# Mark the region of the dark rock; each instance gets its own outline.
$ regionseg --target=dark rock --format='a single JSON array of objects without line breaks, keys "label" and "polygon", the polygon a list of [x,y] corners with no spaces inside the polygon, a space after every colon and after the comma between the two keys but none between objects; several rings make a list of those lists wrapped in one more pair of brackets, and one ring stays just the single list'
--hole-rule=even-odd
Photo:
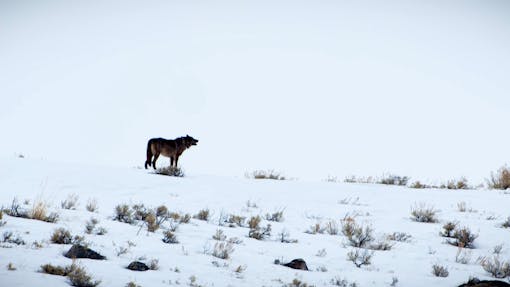
[{"label": "dark rock", "polygon": [[295,259],[291,261],[291,262],[283,264],[282,265],[290,268],[302,270],[309,270],[306,263],[303,259]]},{"label": "dark rock", "polygon": [[510,284],[507,283],[503,281],[493,280],[480,280],[477,278],[472,278],[466,283],[458,286],[461,287],[510,287]]},{"label": "dark rock", "polygon": [[70,249],[64,256],[68,258],[84,258],[102,260],[106,259],[106,257],[101,255],[93,250],[81,245],[75,244]]},{"label": "dark rock", "polygon": [[135,271],[146,271],[150,269],[147,265],[141,262],[137,261],[133,261],[128,265],[127,269]]}]

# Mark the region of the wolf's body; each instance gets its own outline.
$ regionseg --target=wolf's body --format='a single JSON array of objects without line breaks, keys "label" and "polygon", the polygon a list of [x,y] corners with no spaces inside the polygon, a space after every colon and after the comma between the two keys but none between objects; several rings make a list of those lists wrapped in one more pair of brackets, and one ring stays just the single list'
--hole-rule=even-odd
[{"label": "wolf's body", "polygon": [[156,169],[156,161],[160,155],[162,155],[170,158],[170,167],[174,166],[177,167],[178,160],[180,155],[188,148],[198,143],[198,140],[194,139],[195,138],[188,136],[178,138],[171,140],[166,139],[162,138],[153,138],[148,141],[147,150],[147,158],[145,164],[145,170],[149,165]]}]

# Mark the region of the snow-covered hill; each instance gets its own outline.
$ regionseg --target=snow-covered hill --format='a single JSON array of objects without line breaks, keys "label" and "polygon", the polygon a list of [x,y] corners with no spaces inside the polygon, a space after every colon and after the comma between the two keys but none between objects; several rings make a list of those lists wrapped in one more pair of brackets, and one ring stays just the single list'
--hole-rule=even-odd
[{"label": "snow-covered hill", "polygon": [[[0,243],[0,286],[69,286],[66,277],[43,274],[38,271],[42,264],[69,265],[73,261],[61,255],[72,246],[50,243],[50,237],[56,228],[64,227],[74,235],[83,236],[91,248],[106,256],[108,260],[98,261],[83,258],[77,260],[96,279],[101,280],[101,286],[124,286],[131,281],[143,286],[191,285],[198,286],[282,286],[296,279],[317,286],[329,286],[334,278],[344,279],[362,286],[389,286],[394,278],[398,278],[397,286],[456,286],[471,277],[491,278],[475,261],[481,256],[491,256],[495,245],[503,244],[500,258],[510,259],[510,230],[499,227],[509,215],[510,195],[500,191],[416,189],[380,185],[319,182],[259,180],[243,178],[188,174],[184,179],[157,175],[142,169],[114,168],[74,165],[20,158],[0,159],[0,205],[9,209],[15,197],[22,208],[30,209],[39,200],[49,205],[48,212],[58,212],[59,220],[54,223],[3,215],[4,225],[0,227],[0,242],[6,232],[12,232],[14,237],[18,236],[27,244]],[[359,224],[372,226],[375,238],[380,239],[396,232],[403,232],[412,236],[408,242],[389,241],[394,245],[389,251],[375,251],[371,264],[357,268],[346,256],[353,249],[341,231],[337,235],[304,233],[317,223],[324,227],[331,223],[341,229],[342,219],[351,217]],[[180,224],[175,233],[179,244],[167,244],[162,241],[164,231],[170,227],[168,220],[155,232],[150,232],[139,222],[131,224],[114,221],[115,207],[120,204],[142,204],[151,209],[165,204],[171,212],[195,215],[201,210],[210,209],[211,215],[208,221],[192,219],[186,224]],[[459,248],[446,243],[439,233],[446,221],[458,221],[461,227],[467,227],[479,236],[475,241],[475,249],[462,252],[471,256],[468,264],[457,263],[455,258]],[[248,218],[258,215],[283,211],[283,222],[262,220],[261,226],[272,225],[271,237],[259,241],[248,237],[249,227],[219,226],[222,216],[237,215]],[[241,243],[233,244],[234,250],[226,260],[210,255],[217,241],[212,238],[219,228],[229,238],[237,237]],[[422,203],[437,209],[438,223],[418,223],[410,219],[412,207]],[[139,259],[146,262],[155,259],[159,260],[159,269],[142,272],[131,271],[125,268],[131,261]],[[296,258],[304,258],[310,271],[296,270],[274,264],[275,259],[286,262]],[[85,234],[85,225],[92,217],[100,220],[97,225],[108,230],[104,235]],[[443,265],[449,269],[449,276],[445,278],[436,277],[431,274],[433,264]],[[78,196],[76,210],[62,209],[61,202],[74,194]],[[281,243],[279,239],[283,230],[298,243]],[[97,201],[97,212],[91,212],[86,209],[87,202]],[[463,201],[467,210],[461,213],[457,205]],[[10,262],[17,270],[6,270]]]}]

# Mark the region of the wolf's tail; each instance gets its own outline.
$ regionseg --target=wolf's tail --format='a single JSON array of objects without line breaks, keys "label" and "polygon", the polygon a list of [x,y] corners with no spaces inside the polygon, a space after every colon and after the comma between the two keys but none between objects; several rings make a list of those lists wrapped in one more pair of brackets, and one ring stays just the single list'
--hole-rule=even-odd
[{"label": "wolf's tail", "polygon": [[145,169],[146,169],[151,166],[151,162],[153,154],[152,155],[152,150],[151,146],[153,141],[153,139],[151,139],[148,141],[147,150],[147,158],[145,164]]}]

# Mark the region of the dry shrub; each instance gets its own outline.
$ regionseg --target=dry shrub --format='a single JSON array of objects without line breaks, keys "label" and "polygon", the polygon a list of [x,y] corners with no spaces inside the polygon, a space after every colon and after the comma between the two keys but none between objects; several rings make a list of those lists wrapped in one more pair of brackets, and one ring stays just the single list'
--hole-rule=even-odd
[{"label": "dry shrub", "polygon": [[9,243],[19,245],[24,245],[26,244],[19,234],[18,233],[15,237],[14,234],[14,233],[10,231],[5,231],[2,236],[2,238],[0,241],[0,242],[5,243]]},{"label": "dry shrub", "polygon": [[326,229],[322,226],[320,222],[318,222],[312,225],[311,225],[309,229],[305,231],[305,233],[312,234],[322,234],[324,233]]},{"label": "dry shrub", "polygon": [[148,265],[150,270],[159,270],[160,266],[159,268],[159,260],[157,259],[151,259]]},{"label": "dry shrub", "polygon": [[73,238],[69,230],[68,230],[64,228],[59,228],[55,230],[54,231],[50,239],[51,242],[57,244],[72,244],[73,242]]},{"label": "dry shrub", "polygon": [[418,189],[422,189],[429,188],[431,187],[425,184],[423,184],[419,181],[416,181],[409,186],[411,188]]},{"label": "dry shrub", "polygon": [[327,233],[331,235],[335,235],[339,234],[339,227],[337,222],[333,220],[327,221],[325,229]]},{"label": "dry shrub", "polygon": [[[229,227],[242,227],[245,225],[246,217],[232,214],[230,214],[226,222],[227,222]],[[253,217],[250,220],[251,224],[259,225],[257,224],[260,223],[260,217],[257,219]],[[258,223],[257,221],[258,219]]]},{"label": "dry shrub", "polygon": [[257,215],[250,218],[248,222],[248,227],[251,229],[258,229],[260,228],[259,225],[261,221],[261,217]]},{"label": "dry shrub", "polygon": [[342,222],[342,232],[347,238],[350,246],[363,248],[368,246],[374,239],[373,234],[373,230],[370,226],[366,226],[358,225],[353,219],[349,219]]},{"label": "dry shrub", "polygon": [[7,265],[7,270],[10,271],[14,271],[18,269],[15,267],[15,266],[12,262],[9,262]]},{"label": "dry shrub", "polygon": [[386,236],[387,239],[392,241],[403,242],[409,242],[412,237],[411,235],[404,232],[395,232]]},{"label": "dry shrub", "polygon": [[159,230],[159,224],[157,223],[157,219],[155,214],[151,212],[146,216],[144,220],[146,225],[147,225],[147,230],[150,232],[155,232],[158,228]]},{"label": "dry shrub", "polygon": [[193,217],[200,220],[207,221],[209,220],[210,213],[209,209],[203,209],[201,210]]},{"label": "dry shrub", "polygon": [[484,270],[492,275],[493,277],[498,278],[503,278],[510,277],[510,262],[500,260],[498,256],[493,256],[493,258],[483,258],[480,263],[480,264]]},{"label": "dry shrub", "polygon": [[231,243],[221,242],[216,242],[215,245],[214,249],[212,252],[212,256],[222,259],[229,259],[231,255],[234,251],[234,248],[232,244]]},{"label": "dry shrub", "polygon": [[441,184],[440,188],[445,188],[451,190],[468,189],[471,187],[468,185],[468,181],[466,178],[462,177],[463,178],[450,180],[445,184]]},{"label": "dry shrub", "polygon": [[175,244],[179,243],[179,242],[176,236],[173,231],[168,230],[163,233],[164,236],[162,240],[165,243]]},{"label": "dry shrub", "polygon": [[262,170],[255,170],[257,171],[253,171],[251,174],[247,173],[245,174],[247,178],[262,179],[284,180],[287,179],[283,176],[282,176],[280,172],[277,172],[273,170],[266,170],[268,171]]},{"label": "dry shrub", "polygon": [[253,238],[259,240],[263,240],[271,236],[271,226],[269,223],[266,227],[262,228],[258,227],[253,229],[250,229],[248,236],[251,238]]},{"label": "dry shrub", "polygon": [[11,209],[5,210],[7,214],[14,217],[18,217],[37,220],[53,223],[57,221],[59,216],[58,213],[52,212],[49,214],[47,214],[48,204],[40,199],[36,200],[30,210],[25,210],[21,208],[16,198],[12,201]]},{"label": "dry shrub", "polygon": [[474,241],[478,236],[477,234],[473,234],[467,227],[466,227],[459,229],[455,229],[454,233],[452,238],[455,240],[451,241],[448,241],[449,244],[463,248],[470,248],[470,249],[474,248]]},{"label": "dry shrub", "polygon": [[87,211],[92,212],[97,212],[98,208],[97,204],[97,200],[95,199],[89,199],[87,202],[86,207]]},{"label": "dry shrub", "polygon": [[368,184],[375,183],[375,181],[374,177],[370,176],[366,177],[359,177],[352,175],[347,177],[344,180],[345,183],[361,183]]},{"label": "dry shrub", "polygon": [[219,229],[217,229],[215,233],[212,237],[213,239],[218,241],[222,241],[226,240],[227,236],[224,234],[223,230]]},{"label": "dry shrub", "polygon": [[510,217],[508,217],[505,222],[502,223],[502,227],[505,228],[510,228]]},{"label": "dry shrub", "polygon": [[71,194],[69,194],[65,200],[61,202],[61,206],[63,209],[74,210],[76,209],[79,197],[77,194],[73,193]]},{"label": "dry shrub", "polygon": [[132,281],[128,282],[125,286],[126,287],[143,287],[139,285]]},{"label": "dry shrub", "polygon": [[308,285],[308,283],[302,281],[296,278],[292,280],[293,281],[282,286],[285,287],[313,287],[313,285]]},{"label": "dry shrub", "polygon": [[278,233],[278,240],[282,243],[296,243],[299,241],[296,239],[290,239],[290,233],[286,230],[285,229]]},{"label": "dry shrub", "polygon": [[347,256],[347,260],[353,262],[355,266],[359,268],[364,265],[370,265],[371,263],[371,259],[374,253],[374,251],[369,251],[365,249],[359,250],[361,249],[356,249],[348,252]]},{"label": "dry shrub", "polygon": [[334,286],[347,287],[358,287],[357,283],[355,282],[350,282],[346,279],[343,279],[339,277],[336,277],[330,280],[330,284]]},{"label": "dry shrub", "polygon": [[172,166],[168,167],[158,168],[155,172],[155,174],[162,175],[177,177],[184,177],[185,175],[184,171],[179,167],[175,167]]},{"label": "dry shrub", "polygon": [[506,165],[502,167],[495,173],[493,171],[491,174],[491,178],[487,181],[488,187],[491,189],[498,189],[505,190],[509,188],[510,188],[510,167],[509,169]]},{"label": "dry shrub", "polygon": [[411,219],[414,221],[419,222],[430,223],[434,223],[438,221],[436,217],[437,210],[432,206],[427,206],[423,203],[421,203],[417,205],[415,204],[411,209]]},{"label": "dry shrub", "polygon": [[435,263],[432,267],[432,274],[437,277],[448,277],[449,273],[447,267],[436,264]]},{"label": "dry shrub", "polygon": [[453,238],[455,229],[457,228],[458,222],[452,221],[448,221],[450,222],[445,223],[442,228],[444,229],[440,232],[440,234],[442,237]]},{"label": "dry shrub", "polygon": [[389,174],[391,175],[383,176],[377,183],[389,185],[395,185],[404,186],[408,184],[409,178],[408,176],[401,176],[393,175]]},{"label": "dry shrub", "polygon": [[472,256],[471,250],[467,250],[459,247],[457,252],[456,254],[455,261],[456,263],[465,264],[469,264],[471,260],[471,254]]},{"label": "dry shrub", "polygon": [[117,221],[126,223],[131,224],[135,222],[134,215],[134,211],[126,204],[120,204],[122,205],[117,205],[115,208],[115,212],[114,217],[113,219]]},{"label": "dry shrub", "polygon": [[46,264],[41,266],[39,272],[52,275],[65,276],[66,276],[77,268],[78,267],[73,261],[73,264],[67,266],[61,267],[63,266],[57,266],[50,264]]},{"label": "dry shrub", "polygon": [[84,268],[85,267],[78,266],[67,275],[68,278],[71,285],[77,287],[95,287],[99,285],[101,281],[92,281],[92,277],[88,274]]},{"label": "dry shrub", "polygon": [[269,221],[280,222],[282,222],[284,218],[283,219],[283,214],[284,210],[280,210],[278,211],[273,212],[275,213],[270,213],[266,214],[265,219]]}]

